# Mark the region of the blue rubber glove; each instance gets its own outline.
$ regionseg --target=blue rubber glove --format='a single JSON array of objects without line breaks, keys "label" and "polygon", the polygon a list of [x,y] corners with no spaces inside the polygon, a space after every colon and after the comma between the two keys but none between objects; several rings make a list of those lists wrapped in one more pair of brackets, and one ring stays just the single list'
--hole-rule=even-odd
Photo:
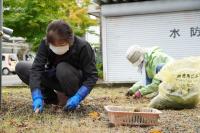
[{"label": "blue rubber glove", "polygon": [[84,86],[81,86],[77,93],[72,97],[68,100],[64,108],[65,111],[70,110],[75,110],[82,100],[88,95],[90,91],[89,90],[86,86],[82,85]]},{"label": "blue rubber glove", "polygon": [[33,109],[33,110],[35,113],[36,109],[39,109],[39,112],[42,112],[43,110],[43,97],[40,89],[37,88],[33,90],[32,93],[33,105],[32,103]]}]

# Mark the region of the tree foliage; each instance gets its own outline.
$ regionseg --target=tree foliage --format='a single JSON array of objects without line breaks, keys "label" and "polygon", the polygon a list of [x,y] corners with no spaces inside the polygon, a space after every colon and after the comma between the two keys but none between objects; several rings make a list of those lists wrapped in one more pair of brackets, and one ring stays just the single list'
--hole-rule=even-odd
[{"label": "tree foliage", "polygon": [[92,26],[97,24],[96,20],[90,18],[88,14],[87,13],[87,7],[90,3],[89,4],[89,0],[83,0],[83,2],[81,5],[77,5],[76,1],[74,0],[4,0],[4,25],[5,25],[10,28],[14,29],[14,36],[18,36],[25,37],[30,44],[32,44],[32,49],[37,50],[39,44],[41,39],[45,36],[46,27],[52,20],[61,19],[69,23],[72,27],[76,35],[82,36],[86,33],[88,26]]}]

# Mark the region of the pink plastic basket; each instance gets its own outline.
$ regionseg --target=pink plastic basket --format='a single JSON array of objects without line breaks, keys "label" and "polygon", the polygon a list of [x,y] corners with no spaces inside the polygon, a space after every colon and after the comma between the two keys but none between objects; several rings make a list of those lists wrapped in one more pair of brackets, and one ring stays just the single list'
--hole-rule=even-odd
[{"label": "pink plastic basket", "polygon": [[150,108],[133,108],[129,107],[115,106],[106,106],[104,107],[108,114],[109,122],[112,124],[116,125],[114,126],[123,125],[132,125],[145,126],[149,126],[158,125],[159,114],[163,113],[162,112],[156,109]]}]

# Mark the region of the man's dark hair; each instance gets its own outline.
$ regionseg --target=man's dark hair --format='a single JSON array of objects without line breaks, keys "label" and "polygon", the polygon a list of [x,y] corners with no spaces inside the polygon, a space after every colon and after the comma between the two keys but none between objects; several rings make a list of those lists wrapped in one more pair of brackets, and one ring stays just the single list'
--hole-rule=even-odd
[{"label": "man's dark hair", "polygon": [[56,21],[52,21],[48,26],[47,29],[46,38],[47,36],[47,41],[48,43],[52,43],[53,44],[55,40],[63,40],[67,41],[70,45],[73,43],[73,37],[74,39],[73,32],[73,31],[69,24],[65,22],[62,20],[54,20]]}]

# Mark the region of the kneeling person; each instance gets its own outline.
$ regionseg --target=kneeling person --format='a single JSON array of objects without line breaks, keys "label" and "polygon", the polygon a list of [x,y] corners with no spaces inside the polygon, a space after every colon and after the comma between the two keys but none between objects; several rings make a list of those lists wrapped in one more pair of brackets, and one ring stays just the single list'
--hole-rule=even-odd
[{"label": "kneeling person", "polygon": [[162,51],[159,47],[145,48],[136,45],[132,45],[127,51],[127,55],[126,56],[129,61],[135,66],[138,67],[138,71],[144,74],[143,77],[144,79],[145,77],[145,81],[141,81],[144,83],[138,82],[131,87],[126,94],[127,96],[131,96],[134,95],[134,98],[139,98],[143,96],[154,92],[158,90],[158,85],[160,84],[160,80],[156,79],[155,76],[166,63],[173,60],[172,58]]},{"label": "kneeling person", "polygon": [[28,85],[30,85],[33,103],[33,110],[35,111],[39,109],[40,112],[42,112],[44,103],[47,104],[64,104],[64,110],[74,110],[80,103],[90,92],[96,83],[97,79],[97,72],[95,62],[95,58],[93,50],[88,42],[74,35],[72,29],[68,24],[61,20],[57,20],[50,23],[47,28],[46,38],[42,40],[38,50],[33,64],[26,62],[19,62],[16,66],[16,72],[20,79]]}]

